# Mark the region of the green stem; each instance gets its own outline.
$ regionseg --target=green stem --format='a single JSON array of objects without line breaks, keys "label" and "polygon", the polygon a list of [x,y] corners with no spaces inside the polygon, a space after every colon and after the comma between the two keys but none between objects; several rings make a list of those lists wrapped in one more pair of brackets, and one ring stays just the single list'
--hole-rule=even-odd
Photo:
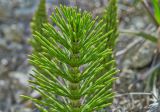
[{"label": "green stem", "polygon": [[81,106],[80,101],[80,97],[79,99],[77,95],[78,93],[80,88],[79,83],[74,83],[70,82],[69,85],[70,91],[73,96],[74,94],[74,96],[71,100],[70,98],[70,103],[73,108],[79,108]]},{"label": "green stem", "polygon": [[[77,67],[73,67],[72,65],[71,70],[71,75],[74,81],[73,82],[69,82],[69,87],[72,97],[71,99],[70,97],[70,104],[73,109],[73,112],[79,112],[81,105],[79,92],[80,88],[80,82],[76,80],[80,77],[79,76],[80,72],[79,67],[75,66]],[[79,56],[78,57],[79,53],[77,49],[74,49],[74,51],[72,55],[71,54],[71,59],[74,60],[73,63],[77,61],[75,60],[78,60]]]}]

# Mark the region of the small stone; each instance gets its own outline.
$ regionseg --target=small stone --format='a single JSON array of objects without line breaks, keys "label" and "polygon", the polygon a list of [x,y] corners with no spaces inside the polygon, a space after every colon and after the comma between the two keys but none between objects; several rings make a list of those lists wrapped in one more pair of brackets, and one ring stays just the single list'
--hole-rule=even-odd
[{"label": "small stone", "polygon": [[0,20],[5,20],[10,17],[10,16],[12,12],[12,5],[10,1],[11,0],[0,0]]},{"label": "small stone", "polygon": [[7,43],[5,39],[4,38],[0,38],[0,48],[6,48],[7,47]]},{"label": "small stone", "polygon": [[149,41],[140,40],[140,41],[125,53],[124,58],[125,60],[123,62],[123,66],[128,68],[132,67],[130,68],[142,68],[146,66],[151,62],[154,55],[154,52],[156,48],[156,44],[153,43]]},{"label": "small stone", "polygon": [[16,106],[12,106],[11,108],[11,112],[31,112],[33,111],[29,108],[27,108],[23,106],[14,105]]},{"label": "small stone", "polygon": [[27,20],[31,19],[32,16],[34,12],[34,8],[30,9],[31,8],[21,8],[23,9],[19,9],[15,10],[14,14],[16,18],[21,18],[23,20]]},{"label": "small stone", "polygon": [[18,71],[14,72],[10,72],[9,75],[11,78],[16,79],[19,81],[20,85],[27,86],[28,84],[28,79],[29,81],[28,77],[29,78],[27,74],[20,72],[16,72]]},{"label": "small stone", "polygon": [[12,24],[10,25],[5,25],[1,26],[3,27],[2,31],[3,29],[4,36],[7,41],[21,42],[23,35],[24,30],[24,26],[21,24]]},{"label": "small stone", "polygon": [[18,8],[15,9],[14,14],[16,18],[20,18],[24,20],[28,19],[32,19],[31,18],[35,10],[35,6],[38,4],[37,0],[18,0],[19,6],[18,4]]},{"label": "small stone", "polygon": [[6,47],[10,50],[22,50],[23,46],[22,45],[18,43],[13,42]]},{"label": "small stone", "polygon": [[132,23],[135,25],[133,26],[140,29],[145,27],[145,23],[144,20],[140,17],[134,17],[133,19],[132,17]]},{"label": "small stone", "polygon": [[143,46],[139,48],[135,54],[132,59],[132,67],[135,68],[141,68],[146,66],[152,61],[155,49],[156,49],[156,45],[155,44],[148,41],[147,41],[142,45]]},{"label": "small stone", "polygon": [[5,66],[6,65],[8,64],[8,60],[4,58],[2,59],[1,60],[1,64]]}]

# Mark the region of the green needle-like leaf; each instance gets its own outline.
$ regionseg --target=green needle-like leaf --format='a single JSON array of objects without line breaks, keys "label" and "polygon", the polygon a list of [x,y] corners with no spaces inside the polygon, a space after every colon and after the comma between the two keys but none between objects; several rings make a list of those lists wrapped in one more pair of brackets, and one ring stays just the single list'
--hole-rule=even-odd
[{"label": "green needle-like leaf", "polygon": [[[33,38],[30,40],[35,44],[32,44],[33,50],[32,55],[29,56],[29,61],[35,68],[34,73],[30,75],[34,79],[29,81],[32,88],[36,91],[38,91],[42,98],[41,100],[35,99],[30,97],[26,97],[34,102],[35,102],[37,108],[42,112],[87,112],[98,111],[111,104],[114,94],[112,91],[112,85],[115,80],[114,76],[117,72],[115,64],[115,60],[113,58],[112,47],[107,47],[113,44],[113,38],[117,38],[116,20],[113,15],[109,18],[113,18],[113,20],[106,23],[102,20],[98,21],[98,17],[94,19],[90,13],[81,10],[75,7],[60,6],[60,8],[55,8],[55,10],[50,17],[55,26],[47,21],[42,22],[38,23],[41,28],[35,26],[32,28]],[[42,5],[43,0],[39,3],[44,7],[44,1]],[[35,19],[35,25],[39,21]],[[104,30],[107,26],[107,29],[104,33]],[[116,8],[113,5],[112,8]],[[115,0],[112,1],[115,2]],[[40,12],[40,6],[39,9]]]}]

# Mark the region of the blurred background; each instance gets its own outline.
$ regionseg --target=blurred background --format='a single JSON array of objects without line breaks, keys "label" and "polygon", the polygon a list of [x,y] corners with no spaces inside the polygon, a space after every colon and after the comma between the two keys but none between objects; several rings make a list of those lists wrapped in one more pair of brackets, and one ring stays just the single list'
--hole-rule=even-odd
[{"label": "blurred background", "polygon": [[[114,88],[116,95],[113,105],[111,107],[112,112],[146,112],[151,105],[155,103],[154,107],[157,108],[159,107],[155,104],[159,104],[158,100],[160,83],[159,79],[160,71],[160,39],[159,30],[158,30],[160,22],[160,3],[156,4],[154,2],[159,0],[143,0],[118,0],[118,8],[119,30],[120,31],[115,50],[115,54],[117,62],[118,67],[121,71],[116,75],[120,78],[115,82]],[[39,0],[0,0],[0,112],[38,112],[34,107],[32,103],[21,98],[20,95],[29,95],[38,98],[40,97],[36,92],[30,89],[28,85],[28,81],[26,81],[30,79],[29,73],[31,73],[33,68],[27,61],[27,55],[31,53],[31,47],[28,43],[28,39],[32,38],[30,28],[30,22],[35,11],[39,3]],[[77,6],[83,9],[91,12],[95,16],[103,16],[104,10],[107,6],[109,0],[46,0],[47,11],[48,15],[50,15],[54,7],[60,4],[71,6]]]}]

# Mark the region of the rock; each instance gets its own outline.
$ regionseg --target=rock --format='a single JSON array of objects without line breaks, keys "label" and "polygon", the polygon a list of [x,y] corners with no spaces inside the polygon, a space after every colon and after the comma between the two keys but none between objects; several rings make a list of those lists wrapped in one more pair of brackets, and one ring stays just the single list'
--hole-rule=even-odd
[{"label": "rock", "polygon": [[6,47],[10,50],[22,50],[23,46],[22,45],[18,43],[13,42],[11,43]]},{"label": "rock", "polygon": [[10,17],[10,16],[12,13],[12,2],[11,4],[10,0],[0,0],[0,20],[6,20],[6,18]]},{"label": "rock", "polygon": [[0,95],[0,112],[2,111],[3,112],[7,110],[9,108],[7,106],[11,105],[10,104],[10,96],[8,91],[9,91],[8,87],[9,85],[9,81],[7,80],[0,80],[0,92],[1,90]]},{"label": "rock", "polygon": [[12,89],[13,92],[12,93],[16,102],[19,103],[24,99],[19,96],[22,95],[28,95],[28,94],[30,90],[28,87],[28,82],[29,78],[27,73],[25,73],[18,71],[13,71],[15,72],[10,72],[9,74],[9,78],[13,80],[12,81],[11,84],[13,85],[10,85]]},{"label": "rock", "polygon": [[8,76],[6,74],[8,71],[8,67],[6,65],[8,62],[8,60],[4,58],[3,57],[2,59],[0,55],[0,80],[1,79]]},{"label": "rock", "polygon": [[132,59],[135,54],[139,48],[140,48],[144,41],[143,39],[139,38],[133,40],[133,37],[132,40],[128,39],[124,41],[122,41],[123,39],[122,37],[119,42],[120,43],[122,44],[117,45],[117,51],[122,51],[123,53],[122,52],[123,55],[120,60],[119,64],[122,64],[122,67],[125,68],[130,68],[132,65]]},{"label": "rock", "polygon": [[11,78],[17,80],[21,86],[28,86],[28,82],[29,78],[27,74],[25,73],[19,72],[15,71],[17,72],[10,72],[9,75]]},{"label": "rock", "polygon": [[132,67],[135,68],[141,68],[146,66],[151,62],[154,55],[155,49],[156,49],[156,45],[154,43],[147,41],[142,45],[143,46],[139,48],[135,54],[132,59]]},{"label": "rock", "polygon": [[123,58],[126,59],[123,62],[123,66],[129,68],[127,67],[136,68],[142,68],[146,66],[150,63],[151,63],[156,47],[157,46],[153,43],[148,41],[144,41],[142,40],[140,41],[129,50],[126,53]]},{"label": "rock", "polygon": [[18,4],[18,8],[15,9],[14,14],[16,18],[20,18],[24,20],[29,19],[30,19],[34,12],[35,8],[35,7],[37,4],[37,0],[26,0],[28,1],[24,0],[18,0],[19,6]]},{"label": "rock", "polygon": [[18,2],[19,6],[17,7],[22,8],[30,8],[34,6],[37,2],[37,0],[15,0]]},{"label": "rock", "polygon": [[132,19],[132,25],[133,23],[136,29],[138,29],[136,28],[141,29],[145,27],[145,22],[144,18],[139,17],[135,17],[133,18]]},{"label": "rock", "polygon": [[0,48],[3,49],[7,48],[7,42],[4,38],[0,38]]},{"label": "rock", "polygon": [[21,24],[12,24],[8,25],[3,25],[0,27],[4,29],[2,29],[4,34],[4,38],[8,41],[21,42],[23,36],[24,30],[24,26]]},{"label": "rock", "polygon": [[32,19],[31,18],[32,14],[33,16],[34,10],[35,9],[24,8],[19,9],[15,10],[14,14],[16,18],[20,18],[24,20]]},{"label": "rock", "polygon": [[0,0],[0,20],[5,21],[7,20],[5,19],[10,19],[11,17],[15,18],[13,17],[24,18],[22,17],[26,18],[25,17],[29,18],[27,17],[32,14],[34,12],[34,8],[37,2],[37,0]]},{"label": "rock", "polygon": [[31,112],[33,111],[29,108],[28,108],[21,106],[15,105],[17,106],[12,106],[10,110],[12,111],[10,112]]}]

